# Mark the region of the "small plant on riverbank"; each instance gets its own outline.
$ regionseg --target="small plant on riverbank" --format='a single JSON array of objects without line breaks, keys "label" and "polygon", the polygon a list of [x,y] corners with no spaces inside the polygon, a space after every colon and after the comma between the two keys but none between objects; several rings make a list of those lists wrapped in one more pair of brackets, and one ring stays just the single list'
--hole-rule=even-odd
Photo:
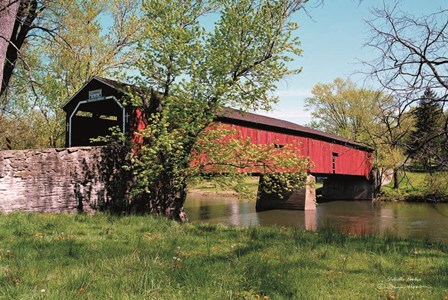
[{"label": "small plant on riverbank", "polygon": [[428,196],[436,201],[448,201],[448,171],[441,171],[443,172],[431,173],[426,175],[426,189]]},{"label": "small plant on riverbank", "polygon": [[327,227],[323,233],[308,232],[298,228],[243,228],[204,224],[198,225],[180,224],[159,218],[141,216],[77,215],[25,214],[0,215],[0,299],[291,299],[344,299],[385,298],[389,295],[404,299],[441,299],[448,295],[447,257],[448,249],[446,245],[424,241],[399,239],[389,235],[384,237],[344,235]]}]

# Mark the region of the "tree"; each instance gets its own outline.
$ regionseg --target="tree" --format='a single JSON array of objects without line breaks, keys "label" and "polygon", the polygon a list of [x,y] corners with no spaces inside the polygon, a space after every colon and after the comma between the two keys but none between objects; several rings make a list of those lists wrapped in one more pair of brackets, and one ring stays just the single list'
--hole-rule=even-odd
[{"label": "tree", "polygon": [[432,166],[437,165],[437,161],[440,154],[444,152],[443,147],[447,145],[443,141],[441,133],[444,131],[443,124],[443,118],[444,118],[442,106],[439,102],[435,101],[438,97],[431,89],[427,89],[419,102],[418,106],[413,111],[416,120],[415,124],[415,128],[411,133],[410,139],[408,145],[408,154],[419,164],[425,168],[425,170],[431,170]]},{"label": "tree", "polygon": [[312,111],[312,115],[315,120],[311,125],[312,127],[350,139],[357,142],[363,143],[375,149],[375,168],[377,172],[378,192],[381,187],[383,175],[389,170],[393,170],[394,187],[398,189],[398,171],[407,159],[404,154],[407,136],[413,124],[412,118],[397,106],[397,99],[383,92],[371,89],[359,88],[351,81],[338,78],[329,84],[318,83],[314,86],[312,92],[313,96],[306,99],[306,107]]},{"label": "tree", "polygon": [[386,173],[392,169],[393,189],[399,189],[399,180],[398,173],[405,163],[407,159],[405,152],[409,134],[414,124],[414,120],[411,113],[402,110],[401,103],[397,98],[389,95],[385,99],[385,101],[380,103],[374,117],[376,125],[369,129],[368,133],[371,138],[372,143],[376,153],[376,167],[378,176],[377,181],[380,184],[377,189],[381,189],[381,181]]},{"label": "tree", "polygon": [[[135,48],[139,35],[139,19],[138,15],[140,0],[121,0],[109,1],[101,0],[79,1],[72,0],[61,3],[50,3],[46,10],[41,13],[41,18],[48,21],[47,29],[52,33],[52,38],[45,38],[45,35],[31,37],[22,48],[21,54],[26,64],[22,61],[18,62],[14,77],[9,87],[10,93],[3,97],[8,97],[3,110],[7,119],[21,125],[17,130],[22,130],[24,136],[31,128],[44,136],[36,135],[24,144],[19,140],[10,137],[15,136],[12,132],[8,135],[13,141],[14,148],[29,147],[60,147],[64,144],[65,124],[65,115],[61,108],[64,103],[92,76],[111,76],[121,78],[136,56]],[[108,21],[105,26],[104,18]],[[28,119],[22,123],[21,119]]]},{"label": "tree", "polygon": [[[382,8],[372,10],[373,18],[368,23],[372,32],[371,37],[367,44],[378,52],[378,58],[371,62],[366,62],[372,78],[397,99],[396,107],[401,114],[394,113],[399,118],[405,117],[416,103],[420,100],[421,96],[428,88],[436,92],[438,96],[433,100],[443,107],[446,103],[448,92],[448,61],[447,57],[448,41],[448,9],[442,9],[426,16],[416,17],[400,10],[399,5],[396,3],[390,6],[384,4]],[[446,139],[448,135],[448,122],[444,116],[443,125],[444,130],[438,133]],[[439,164],[448,167],[448,157],[439,154],[440,159]]]},{"label": "tree", "polygon": [[[2,0],[0,3],[0,82],[3,87],[3,67],[6,61],[6,55],[9,43],[12,33],[14,26],[14,24],[18,10],[19,2],[17,1]],[[0,86],[0,92],[4,89]]]},{"label": "tree", "polygon": [[[144,201],[149,212],[178,220],[185,220],[183,206],[186,195],[187,179],[201,172],[202,166],[192,167],[190,163],[195,155],[210,147],[197,147],[202,144],[223,144],[240,154],[249,153],[247,160],[235,155],[238,160],[230,163],[216,160],[214,164],[222,166],[221,173],[231,176],[239,173],[231,167],[238,167],[240,174],[250,173],[252,168],[265,169],[276,162],[259,153],[274,154],[274,144],[262,147],[246,146],[246,141],[219,143],[220,138],[210,139],[210,130],[206,130],[224,106],[238,107],[242,110],[267,108],[277,100],[272,94],[277,82],[286,75],[299,72],[287,68],[287,62],[300,53],[298,40],[293,34],[298,25],[290,20],[295,12],[301,8],[302,0],[276,0],[272,1],[244,0],[194,1],[152,0],[143,2],[144,27],[143,32],[146,39],[140,46],[141,58],[137,64],[141,77],[136,83],[143,88],[134,97],[134,104],[141,106],[147,120],[147,128],[140,133],[144,141],[133,156],[131,168],[135,176],[135,193]],[[303,159],[285,154],[287,171],[282,175],[289,182],[296,182],[297,174],[305,170]],[[215,149],[206,155],[216,155],[225,151]],[[217,20],[212,26],[206,21]],[[237,151],[243,147],[248,151]]]},{"label": "tree", "polygon": [[374,123],[379,107],[379,102],[384,101],[385,98],[381,92],[373,90],[358,88],[353,82],[348,79],[337,78],[331,83],[327,84],[319,83],[314,86],[312,90],[313,97],[309,97],[305,100],[307,109],[312,110],[311,114],[314,120],[310,125],[311,127],[345,137],[354,141],[372,145],[371,137],[368,133],[368,129],[375,125]]},{"label": "tree", "polygon": [[5,116],[0,119],[0,149],[19,149],[42,148],[48,147],[48,140],[46,139],[45,124],[45,120],[41,114],[37,111],[30,111],[28,114],[17,117],[13,117]]},{"label": "tree", "polygon": [[448,25],[447,8],[426,16],[416,17],[400,10],[396,2],[394,6],[389,7],[385,5],[380,9],[372,10],[373,19],[367,22],[372,31],[372,36],[367,45],[377,50],[380,54],[377,60],[370,63],[372,74],[383,87],[412,97],[403,98],[403,101],[418,101],[417,95],[422,93],[428,88],[441,90],[443,96],[436,100],[441,100],[447,95],[448,89],[446,66],[448,62],[446,55],[446,46],[448,42]]},{"label": "tree", "polygon": [[0,97],[5,92],[13,73],[17,61],[21,56],[21,49],[31,30],[38,28],[44,29],[34,24],[36,19],[40,13],[44,10],[45,6],[43,2],[36,0],[1,0],[0,3],[0,84]]}]

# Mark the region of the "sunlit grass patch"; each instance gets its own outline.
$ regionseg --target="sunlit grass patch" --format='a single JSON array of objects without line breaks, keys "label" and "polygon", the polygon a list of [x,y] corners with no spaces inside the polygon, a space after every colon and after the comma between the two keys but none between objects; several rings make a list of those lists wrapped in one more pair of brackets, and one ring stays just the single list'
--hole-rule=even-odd
[{"label": "sunlit grass patch", "polygon": [[270,227],[243,228],[204,224],[180,224],[163,219],[144,216],[76,215],[16,214],[0,215],[0,299],[213,299],[317,299],[385,298],[392,296],[407,299],[443,299],[448,293],[448,282],[447,245],[395,238],[391,235],[384,237],[344,235],[328,227],[322,233],[308,232],[298,228]]},{"label": "sunlit grass patch", "polygon": [[381,194],[378,199],[384,201],[398,201],[421,202],[448,202],[448,193],[447,172],[436,172],[432,173],[406,171],[406,172],[399,172],[399,189],[393,189],[393,184],[392,182],[382,187]]}]

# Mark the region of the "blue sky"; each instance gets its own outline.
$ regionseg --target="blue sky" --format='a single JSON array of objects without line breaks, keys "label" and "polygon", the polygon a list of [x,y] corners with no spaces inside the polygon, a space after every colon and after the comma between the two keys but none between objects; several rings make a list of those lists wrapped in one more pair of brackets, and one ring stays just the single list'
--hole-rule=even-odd
[{"label": "blue sky", "polygon": [[[270,112],[256,112],[266,115],[286,120],[300,124],[310,123],[310,112],[305,111],[304,104],[305,98],[311,95],[311,90],[315,84],[332,82],[336,77],[349,78],[361,86],[365,78],[356,71],[363,70],[360,61],[373,60],[375,56],[371,49],[363,46],[369,35],[368,28],[364,21],[371,18],[370,9],[374,7],[382,7],[383,0],[326,0],[321,6],[313,7],[313,0],[308,3],[308,10],[310,17],[303,13],[299,14],[295,19],[301,27],[298,32],[302,45],[303,53],[301,57],[294,61],[293,67],[304,67],[299,75],[292,76],[282,81],[276,94],[280,97],[280,103]],[[448,0],[401,0],[400,9],[413,15],[418,16],[434,12],[442,8],[448,8]],[[385,0],[385,4],[393,2]]]}]

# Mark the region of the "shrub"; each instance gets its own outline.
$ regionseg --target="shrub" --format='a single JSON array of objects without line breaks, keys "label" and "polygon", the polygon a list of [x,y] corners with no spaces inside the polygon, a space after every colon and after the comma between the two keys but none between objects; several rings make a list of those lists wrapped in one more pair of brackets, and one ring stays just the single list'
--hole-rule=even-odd
[{"label": "shrub", "polygon": [[448,171],[441,171],[443,172],[431,173],[426,175],[425,180],[425,186],[427,195],[434,198],[434,200],[440,200],[448,198]]}]

